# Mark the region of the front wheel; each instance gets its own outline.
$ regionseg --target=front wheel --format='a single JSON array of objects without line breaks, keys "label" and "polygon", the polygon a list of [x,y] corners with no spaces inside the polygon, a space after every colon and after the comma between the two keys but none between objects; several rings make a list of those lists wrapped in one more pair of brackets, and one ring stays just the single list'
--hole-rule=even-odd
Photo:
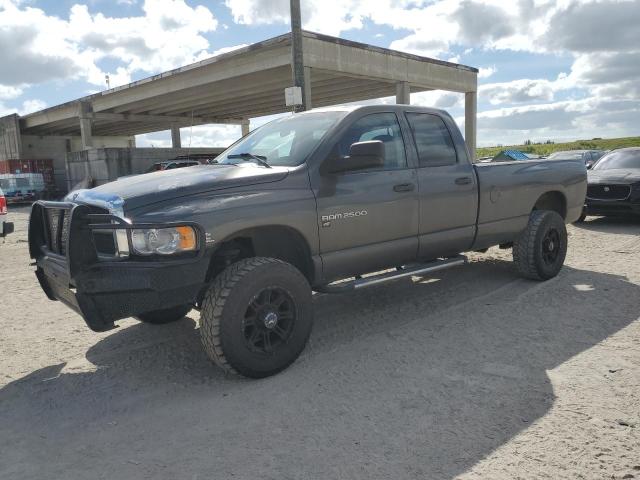
[{"label": "front wheel", "polygon": [[531,213],[527,227],[513,245],[513,260],[520,274],[525,277],[537,280],[545,280],[555,277],[563,266],[567,250],[567,234],[564,221],[558,213],[552,211],[536,210]]},{"label": "front wheel", "polygon": [[253,257],[234,263],[218,275],[207,292],[202,306],[200,332],[205,351],[214,362],[225,370],[252,378],[261,378],[276,374],[294,362],[305,347],[312,328],[312,293],[308,282],[301,272],[288,263],[272,258]]}]

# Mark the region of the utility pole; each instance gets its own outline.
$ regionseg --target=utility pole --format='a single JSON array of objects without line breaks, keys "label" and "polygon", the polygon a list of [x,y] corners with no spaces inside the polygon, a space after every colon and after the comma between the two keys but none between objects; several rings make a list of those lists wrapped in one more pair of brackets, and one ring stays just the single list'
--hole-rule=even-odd
[{"label": "utility pole", "polygon": [[305,87],[305,74],[303,56],[301,15],[300,0],[290,0],[291,26],[292,60],[293,85],[301,88],[302,94],[302,105],[296,107],[296,111],[304,111],[310,99],[306,98],[308,92]]}]

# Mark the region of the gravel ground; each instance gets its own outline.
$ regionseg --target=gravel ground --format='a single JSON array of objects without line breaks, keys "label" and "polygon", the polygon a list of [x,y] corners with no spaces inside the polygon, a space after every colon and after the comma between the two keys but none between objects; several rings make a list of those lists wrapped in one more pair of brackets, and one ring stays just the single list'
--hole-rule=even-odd
[{"label": "gravel ground", "polygon": [[492,249],[485,255],[471,255],[472,263],[426,279],[408,279],[346,295],[315,295],[316,322],[309,346],[294,366],[274,377],[257,381],[225,376],[206,359],[200,345],[197,312],[172,325],[150,326],[130,319],[119,322],[120,328],[100,335],[89,331],[79,317],[59,303],[46,301],[29,266],[26,236],[27,208],[14,208],[10,214],[17,232],[0,245],[0,479],[142,479],[284,479],[617,478],[640,478],[640,222],[594,219],[579,227],[570,226],[570,248],[566,266],[558,277],[542,284],[517,278],[508,251]]}]

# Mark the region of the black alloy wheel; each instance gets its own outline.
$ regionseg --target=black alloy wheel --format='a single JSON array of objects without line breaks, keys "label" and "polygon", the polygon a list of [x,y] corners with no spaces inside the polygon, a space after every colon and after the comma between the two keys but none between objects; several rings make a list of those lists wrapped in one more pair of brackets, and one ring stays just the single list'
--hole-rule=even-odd
[{"label": "black alloy wheel", "polygon": [[295,304],[289,293],[279,287],[268,287],[259,292],[251,301],[246,310],[242,326],[244,339],[248,348],[253,352],[265,354],[272,354],[287,344],[293,331],[296,320],[296,309]]},{"label": "black alloy wheel", "polygon": [[547,232],[542,242],[542,257],[544,262],[548,265],[555,265],[559,254],[561,245],[559,232],[556,229],[552,228],[547,231]]}]

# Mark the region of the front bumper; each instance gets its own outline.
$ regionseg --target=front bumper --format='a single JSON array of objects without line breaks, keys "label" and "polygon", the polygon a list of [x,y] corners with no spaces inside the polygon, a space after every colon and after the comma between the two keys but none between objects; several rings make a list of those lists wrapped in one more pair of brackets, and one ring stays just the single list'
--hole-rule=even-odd
[{"label": "front bumper", "polygon": [[598,200],[587,198],[585,202],[584,212],[588,215],[614,216],[635,215],[640,215],[640,203],[633,203],[627,199],[628,200],[619,200],[615,201],[603,200]]},{"label": "front bumper", "polygon": [[[192,224],[198,233],[199,254],[188,258],[170,258],[153,260],[129,258],[122,259],[99,257],[91,231],[108,229],[121,231],[136,228],[157,228],[162,225],[120,223],[121,219],[105,214],[100,215],[92,214],[87,206],[61,202],[39,202],[33,204],[29,227],[29,246],[31,257],[35,259],[36,275],[43,290],[50,300],[59,300],[80,314],[93,331],[105,331],[114,327],[114,321],[146,312],[194,303],[204,285],[208,264],[204,257],[204,234],[201,227]],[[49,217],[46,209],[63,210],[64,214],[58,230],[48,228]],[[52,242],[51,234],[59,234],[59,242]],[[94,223],[98,216],[103,223]]]}]

